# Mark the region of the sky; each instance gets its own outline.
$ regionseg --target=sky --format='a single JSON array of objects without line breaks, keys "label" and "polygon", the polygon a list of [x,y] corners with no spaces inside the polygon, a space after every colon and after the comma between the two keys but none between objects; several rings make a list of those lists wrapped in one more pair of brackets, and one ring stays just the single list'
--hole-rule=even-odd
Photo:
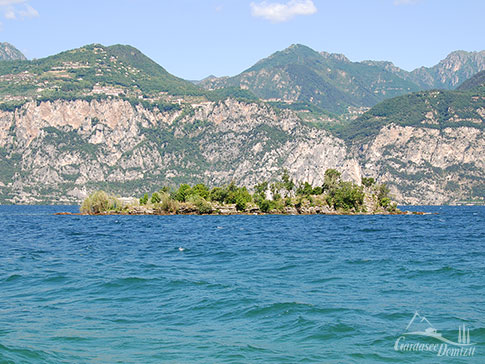
[{"label": "sky", "polygon": [[306,45],[316,50],[345,54],[352,62],[369,59],[391,61],[398,66],[409,71],[421,66],[433,66],[454,50],[478,51],[485,49],[485,28],[483,18],[485,11],[485,0],[245,0],[0,0],[0,41],[12,43],[30,59],[44,57],[88,44],[99,43],[104,45],[128,44],[137,48],[176,76],[191,80],[201,79],[209,75],[224,76],[236,75],[272,53],[297,43]]}]

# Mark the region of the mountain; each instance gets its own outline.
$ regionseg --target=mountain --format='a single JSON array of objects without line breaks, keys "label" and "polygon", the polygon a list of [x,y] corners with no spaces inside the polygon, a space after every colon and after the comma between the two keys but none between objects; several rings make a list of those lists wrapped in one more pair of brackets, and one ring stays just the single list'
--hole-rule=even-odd
[{"label": "mountain", "polygon": [[26,58],[19,50],[9,43],[5,42],[0,42],[0,61],[5,61],[22,60],[26,60]]},{"label": "mountain", "polygon": [[120,96],[137,100],[141,98],[148,98],[161,99],[164,94],[173,95],[199,95],[204,92],[191,83],[171,75],[162,67],[133,47],[124,45],[116,45],[108,47],[97,44],[93,44],[45,58],[31,61],[13,62],[0,62],[0,103],[7,102],[19,105],[26,101],[34,99],[40,100],[72,99],[114,96]]},{"label": "mountain", "polygon": [[211,78],[201,81],[200,85],[208,89],[215,89],[229,87],[239,87],[249,90],[262,99],[307,104],[339,114],[347,113],[354,108],[366,108],[371,107],[384,100],[416,91],[438,88],[443,89],[452,89],[475,73],[485,69],[485,52],[471,52],[457,51],[450,54],[436,66],[429,68],[422,67],[411,72],[400,69],[390,62],[382,61],[351,62],[345,55],[323,52],[319,53],[303,45],[293,45],[260,61],[253,66],[235,77]]},{"label": "mountain", "polygon": [[[378,104],[353,122],[336,131],[337,135],[350,144],[355,156],[368,174],[377,175],[378,180],[385,181],[409,201],[418,201],[432,189],[445,196],[461,196],[460,199],[485,199],[485,89],[483,81],[483,71],[463,83],[463,87],[456,91],[437,90],[423,91],[390,99]],[[429,190],[422,188],[427,185]]]},{"label": "mountain", "polygon": [[456,51],[451,53],[443,60],[436,65],[430,68],[422,67],[411,72],[410,79],[424,89],[453,89],[461,83],[475,74],[481,71],[485,70],[485,51],[476,52]]},{"label": "mountain", "polygon": [[289,103],[304,103],[317,106],[322,109],[337,113],[347,113],[350,107],[370,107],[387,98],[419,90],[418,86],[393,74],[382,67],[364,63],[350,62],[345,56],[325,53],[319,53],[303,45],[293,45],[288,48],[260,61],[253,66],[237,76],[228,78],[210,79],[201,82],[202,86],[208,89],[215,89],[229,87],[238,87],[249,90],[257,96],[265,100],[282,101]]},{"label": "mountain", "polygon": [[458,85],[457,90],[461,91],[470,90],[481,87],[485,86],[485,71],[481,71],[469,79],[464,82],[459,86]]},{"label": "mountain", "polygon": [[[39,60],[0,62],[0,203],[78,203],[87,193],[99,188],[125,196],[136,196],[164,185],[203,182],[210,185],[220,185],[231,181],[251,187],[258,181],[276,179],[285,167],[296,181],[307,181],[319,186],[328,167],[343,170],[343,178],[359,182],[364,175],[388,183],[395,198],[402,204],[436,204],[485,201],[485,145],[484,141],[485,95],[478,76],[462,84],[478,86],[456,91],[421,91],[383,101],[357,119],[342,119],[307,110],[312,106],[303,98],[287,109],[259,100],[249,89],[242,90],[236,86],[207,91],[174,76],[132,47],[91,45]],[[300,90],[303,95],[323,85],[351,101],[352,89],[356,95],[365,90],[354,77],[325,73],[322,65],[337,64],[348,75],[356,69],[373,69],[383,77],[394,70],[392,64],[356,65],[341,55],[320,54],[305,47],[296,47],[256,65],[252,71],[264,78],[266,68],[279,75],[283,68],[290,80],[301,81],[292,70],[299,67],[304,75],[311,71],[326,81],[304,81]],[[349,80],[348,89],[336,87],[329,75]],[[373,80],[370,72],[358,80]]]},{"label": "mountain", "polygon": [[[440,107],[438,101],[430,110],[429,119],[422,117],[426,122],[399,124],[391,112],[384,114],[373,109],[358,122],[376,126],[364,137],[332,133],[314,123],[309,123],[292,110],[278,110],[262,103],[242,102],[231,99],[193,104],[183,104],[182,108],[162,111],[132,105],[129,101],[114,98],[98,100],[81,100],[31,101],[12,111],[0,111],[0,203],[77,203],[90,192],[99,188],[124,196],[137,196],[165,185],[203,182],[212,186],[233,182],[251,187],[259,181],[276,179],[285,167],[296,181],[308,181],[321,186],[326,168],[335,168],[344,172],[344,178],[359,182],[364,175],[388,183],[395,199],[403,204],[438,204],[466,202],[484,202],[485,168],[484,117],[473,120],[449,120],[441,125],[432,112]],[[478,110],[485,111],[484,99],[476,105]],[[350,123],[356,133],[361,125]]]}]

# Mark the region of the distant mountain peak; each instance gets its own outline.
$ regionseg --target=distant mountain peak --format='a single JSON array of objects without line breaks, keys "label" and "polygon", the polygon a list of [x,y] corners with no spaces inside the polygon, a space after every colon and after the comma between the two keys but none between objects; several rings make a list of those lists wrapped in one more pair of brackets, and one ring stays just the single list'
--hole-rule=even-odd
[{"label": "distant mountain peak", "polygon": [[18,49],[11,44],[7,42],[2,42],[4,43],[0,43],[0,61],[26,60],[27,59]]},{"label": "distant mountain peak", "polygon": [[330,53],[323,51],[319,53],[325,58],[329,59],[333,59],[340,62],[351,63],[351,62],[344,54],[336,53]]}]

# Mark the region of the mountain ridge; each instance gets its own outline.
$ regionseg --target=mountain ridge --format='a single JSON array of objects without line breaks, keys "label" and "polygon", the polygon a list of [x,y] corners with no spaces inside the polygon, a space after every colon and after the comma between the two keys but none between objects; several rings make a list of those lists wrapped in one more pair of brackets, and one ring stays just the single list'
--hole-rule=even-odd
[{"label": "mountain ridge", "polygon": [[433,67],[421,67],[409,72],[402,69],[387,61],[372,61],[352,62],[343,54],[323,52],[319,53],[304,45],[294,44],[284,50],[276,52],[235,76],[231,77],[212,78],[203,80],[199,84],[207,89],[215,89],[227,87],[240,87],[249,90],[262,99],[291,103],[296,102],[309,103],[326,110],[341,114],[348,111],[349,107],[366,108],[371,107],[386,99],[417,91],[437,88],[452,89],[475,73],[485,69],[485,51],[477,52],[454,51]]},{"label": "mountain ridge", "polygon": [[27,59],[24,54],[11,44],[7,42],[0,42],[0,61],[8,61],[27,60]]}]

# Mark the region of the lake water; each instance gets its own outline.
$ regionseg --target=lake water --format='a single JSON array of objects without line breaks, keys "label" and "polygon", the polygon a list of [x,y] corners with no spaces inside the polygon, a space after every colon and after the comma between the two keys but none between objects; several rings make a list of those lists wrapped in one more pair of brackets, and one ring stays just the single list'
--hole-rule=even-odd
[{"label": "lake water", "polygon": [[[411,209],[439,213],[425,216],[106,216],[102,217],[54,216],[57,211],[76,211],[77,207],[1,206],[0,211],[0,363],[485,363],[485,207],[415,207]],[[418,326],[436,329],[444,338],[458,343],[459,326],[464,326],[471,345],[447,347],[473,349],[473,356],[450,357],[431,350],[444,342],[434,337],[403,335],[415,312],[419,313],[408,332]],[[416,344],[417,349],[409,352],[402,344]]]}]

